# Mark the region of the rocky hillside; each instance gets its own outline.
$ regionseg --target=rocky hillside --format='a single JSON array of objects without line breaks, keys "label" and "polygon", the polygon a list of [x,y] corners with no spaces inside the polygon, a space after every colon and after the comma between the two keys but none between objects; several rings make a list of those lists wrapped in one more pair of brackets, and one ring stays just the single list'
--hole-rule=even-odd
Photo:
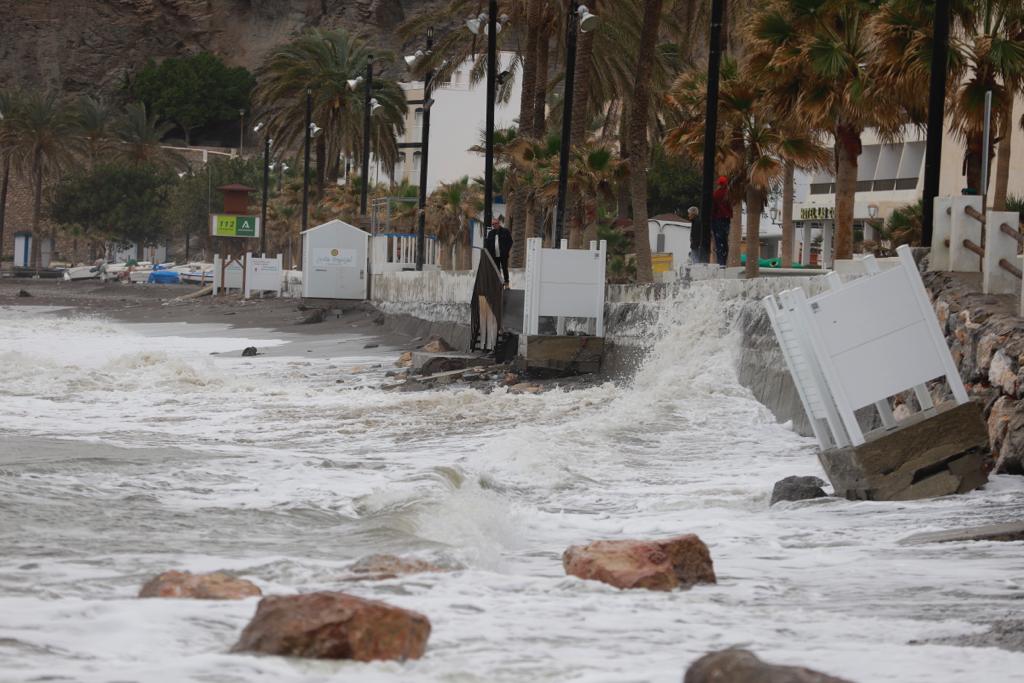
[{"label": "rocky hillside", "polygon": [[367,36],[375,43],[397,51],[403,48],[395,30],[406,18],[444,6],[444,0],[0,0],[0,17],[4,17],[0,41],[0,86],[42,84],[72,92],[117,89],[128,75],[151,57],[158,60],[166,57],[208,51],[221,55],[229,64],[255,68],[268,50],[309,28],[343,27]]}]

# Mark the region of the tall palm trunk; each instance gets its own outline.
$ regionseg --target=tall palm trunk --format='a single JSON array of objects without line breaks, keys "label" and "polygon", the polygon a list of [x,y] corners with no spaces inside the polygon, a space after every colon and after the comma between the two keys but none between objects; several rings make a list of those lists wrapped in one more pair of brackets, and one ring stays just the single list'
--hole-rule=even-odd
[{"label": "tall palm trunk", "polygon": [[837,128],[836,137],[836,187],[834,259],[851,259],[853,252],[853,224],[858,165],[858,160],[861,150],[860,130],[852,126],[840,124]]},{"label": "tall palm trunk", "polygon": [[[617,218],[624,219],[630,217],[630,188],[627,180],[623,180],[618,183],[617,188]],[[624,104],[620,119],[619,142],[620,140],[620,159],[629,159],[628,107]]]},{"label": "tall palm trunk", "polygon": [[441,250],[440,251],[440,268],[443,270],[452,270],[452,260],[453,244],[450,242],[443,241]]},{"label": "tall palm trunk", "polygon": [[792,266],[795,243],[795,231],[793,219],[794,171],[794,166],[792,162],[787,161],[784,168],[782,208],[782,217],[781,266],[786,269]]},{"label": "tall palm trunk", "polygon": [[[316,159],[316,178],[317,186],[320,192],[320,196],[322,196],[326,185],[326,159],[327,155],[326,142],[325,137],[321,136],[316,139],[315,149]],[[366,182],[367,178],[362,180]]]},{"label": "tall palm trunk", "polygon": [[[580,145],[585,143],[586,130],[589,119],[589,101],[590,79],[593,63],[594,31],[588,31],[579,35],[577,46],[573,94],[574,106],[571,123],[571,140],[574,145]],[[598,0],[589,0],[590,10],[599,13]]]},{"label": "tall palm trunk", "polygon": [[[519,117],[519,136],[531,139],[537,135],[533,128],[534,118],[533,113],[536,92],[538,88],[537,57],[540,40],[540,21],[542,0],[528,0],[527,15],[527,43],[523,62],[521,99]],[[511,194],[511,227],[513,242],[509,265],[513,268],[524,267],[526,239],[532,232],[529,225],[531,218],[527,208],[526,188],[521,186]]]},{"label": "tall palm trunk", "polygon": [[548,33],[544,32],[539,38],[537,49],[537,60],[536,73],[537,85],[534,92],[533,103],[533,117],[532,130],[536,138],[544,138],[546,130],[546,104],[550,57],[550,43]]},{"label": "tall palm trunk", "polygon": [[9,156],[5,156],[2,181],[0,181],[0,257],[2,257],[5,220],[5,214],[6,202],[9,186],[9,181],[11,169],[11,161]]},{"label": "tall palm trunk", "polygon": [[746,194],[747,214],[746,256],[745,277],[750,278],[757,277],[759,273],[760,245],[759,227],[761,215],[764,208],[764,192],[751,184],[747,188]]},{"label": "tall palm trunk", "polygon": [[1010,167],[1010,159],[1014,124],[1013,113],[1013,105],[1015,93],[1008,89],[1007,98],[1007,109],[1002,120],[1003,129],[998,145],[995,184],[992,205],[996,211],[1005,211],[1006,205]]},{"label": "tall palm trunk", "polygon": [[39,229],[41,214],[43,171],[41,160],[41,150],[37,148],[34,163],[34,196],[31,238],[31,261],[30,266],[35,269],[37,273],[42,266],[41,261],[41,246],[42,238]]},{"label": "tall palm trunk", "polygon": [[649,146],[647,125],[650,102],[650,91],[653,63],[663,4],[663,0],[645,0],[642,29],[637,59],[636,76],[633,97],[633,111],[629,127],[630,133],[630,161],[634,235],[634,244],[636,253],[637,281],[641,283],[653,283],[652,258],[648,236],[647,185],[646,167],[649,155]]},{"label": "tall palm trunk", "polygon": [[736,200],[732,205],[732,216],[730,222],[730,228],[728,240],[728,246],[727,267],[737,267],[741,265],[742,222],[742,201]]}]

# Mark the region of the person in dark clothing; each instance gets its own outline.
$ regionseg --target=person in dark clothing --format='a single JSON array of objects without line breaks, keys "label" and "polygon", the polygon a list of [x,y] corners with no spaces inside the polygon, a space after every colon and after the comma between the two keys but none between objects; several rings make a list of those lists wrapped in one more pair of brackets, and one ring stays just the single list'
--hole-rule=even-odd
[{"label": "person in dark clothing", "polygon": [[728,243],[731,221],[733,213],[728,194],[728,179],[723,175],[719,179],[713,195],[712,229],[715,245],[716,262],[722,267],[726,266],[728,255]]},{"label": "person in dark clothing", "polygon": [[688,210],[688,218],[690,222],[690,255],[691,263],[703,263],[707,261],[707,250],[702,247],[702,227],[699,215],[699,209],[692,205]]},{"label": "person in dark clothing", "polygon": [[509,286],[509,278],[508,263],[513,243],[513,238],[511,232],[503,224],[499,218],[492,221],[492,226],[485,238],[484,245],[486,250],[492,257],[503,275],[505,286]]}]

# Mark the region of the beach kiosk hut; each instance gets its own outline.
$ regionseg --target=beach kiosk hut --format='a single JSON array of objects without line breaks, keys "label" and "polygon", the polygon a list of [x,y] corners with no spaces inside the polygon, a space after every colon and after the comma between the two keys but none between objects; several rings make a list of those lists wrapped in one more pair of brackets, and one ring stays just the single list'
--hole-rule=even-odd
[{"label": "beach kiosk hut", "polygon": [[340,220],[333,220],[327,223],[314,227],[302,233],[303,263],[303,298],[366,300],[367,294],[369,233]]}]

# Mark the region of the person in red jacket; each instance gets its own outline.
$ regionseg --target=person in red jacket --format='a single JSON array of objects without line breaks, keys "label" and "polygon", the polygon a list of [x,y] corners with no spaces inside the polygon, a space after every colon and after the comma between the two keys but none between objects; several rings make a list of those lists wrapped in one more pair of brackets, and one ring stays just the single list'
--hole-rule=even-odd
[{"label": "person in red jacket", "polygon": [[723,267],[727,264],[728,252],[728,244],[731,220],[733,214],[728,195],[728,178],[720,175],[717,182],[717,187],[713,193],[713,207],[711,224],[715,247],[716,262]]}]

